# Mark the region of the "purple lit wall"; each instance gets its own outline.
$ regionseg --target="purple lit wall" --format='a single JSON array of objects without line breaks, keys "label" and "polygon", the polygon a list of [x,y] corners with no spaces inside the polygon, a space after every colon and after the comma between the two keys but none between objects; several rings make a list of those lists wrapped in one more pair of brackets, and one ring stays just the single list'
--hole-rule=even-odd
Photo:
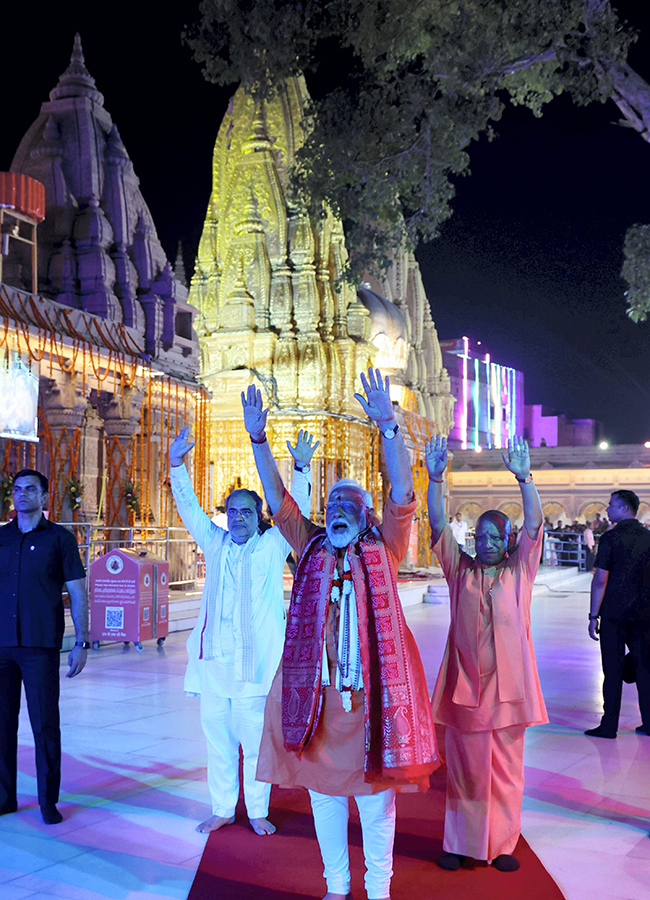
[{"label": "purple lit wall", "polygon": [[477,449],[505,447],[509,438],[524,431],[524,375],[513,368],[494,361],[479,342],[472,342],[467,336],[459,339],[440,341],[444,365],[450,376],[451,391],[456,400],[454,411],[455,422],[448,438],[450,448]]}]

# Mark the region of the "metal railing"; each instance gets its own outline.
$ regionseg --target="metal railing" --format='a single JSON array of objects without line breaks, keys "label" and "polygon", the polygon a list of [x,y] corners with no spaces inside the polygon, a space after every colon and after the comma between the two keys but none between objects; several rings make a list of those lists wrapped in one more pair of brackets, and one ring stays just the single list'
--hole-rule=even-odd
[{"label": "metal railing", "polygon": [[[587,571],[587,564],[588,548],[585,542],[583,533],[577,532],[550,532],[545,532],[544,539],[543,564],[551,566],[576,566],[582,571]],[[593,565],[593,555],[590,563]]]},{"label": "metal railing", "polygon": [[108,527],[76,522],[69,523],[61,522],[60,524],[72,531],[76,537],[86,570],[89,574],[91,563],[111,550],[120,548],[137,549],[145,549],[166,560],[170,564],[169,577],[170,587],[178,587],[195,583],[205,577],[205,561],[202,552],[184,527],[177,526],[165,527]]}]

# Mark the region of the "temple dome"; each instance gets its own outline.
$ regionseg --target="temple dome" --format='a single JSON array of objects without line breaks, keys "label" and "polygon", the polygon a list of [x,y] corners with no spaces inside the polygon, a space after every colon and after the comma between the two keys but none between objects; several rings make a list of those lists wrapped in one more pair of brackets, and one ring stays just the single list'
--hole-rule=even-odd
[{"label": "temple dome", "polygon": [[407,323],[404,315],[396,304],[380,295],[364,284],[357,289],[358,298],[368,311],[370,315],[371,323],[370,340],[378,350],[375,365],[383,371],[392,372],[405,371],[407,367],[409,348]]}]

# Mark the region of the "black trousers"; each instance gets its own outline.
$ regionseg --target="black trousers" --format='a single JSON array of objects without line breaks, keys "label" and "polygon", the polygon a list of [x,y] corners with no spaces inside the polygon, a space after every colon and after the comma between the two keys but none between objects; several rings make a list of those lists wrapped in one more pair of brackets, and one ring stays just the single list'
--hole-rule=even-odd
[{"label": "black trousers", "polygon": [[625,621],[603,618],[600,624],[600,641],[601,655],[604,677],[603,689],[604,709],[601,725],[605,730],[617,732],[622,693],[624,660],[627,645],[634,661],[636,680],[642,723],[645,730],[650,730],[650,622],[640,621]]},{"label": "black trousers", "polygon": [[34,736],[38,794],[38,800],[41,807],[58,802],[61,776],[61,740],[59,714],[59,679],[60,651],[54,648],[0,647],[0,811],[12,811],[16,806],[17,758],[17,739],[21,689],[21,682],[24,683],[29,717]]}]

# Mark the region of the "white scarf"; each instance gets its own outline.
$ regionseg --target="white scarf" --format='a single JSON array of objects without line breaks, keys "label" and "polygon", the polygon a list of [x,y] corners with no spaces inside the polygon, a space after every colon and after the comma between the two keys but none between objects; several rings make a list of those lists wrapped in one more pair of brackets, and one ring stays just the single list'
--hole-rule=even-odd
[{"label": "white scarf", "polygon": [[[240,563],[242,568],[241,574],[240,618],[242,642],[242,682],[254,682],[254,657],[252,615],[251,578],[251,556],[261,536],[257,531],[247,542]],[[227,552],[232,542],[231,536],[227,533],[218,549],[213,568],[214,576],[218,579],[217,590],[208,592],[206,607],[205,619],[202,630],[202,638],[200,658],[207,660],[214,660],[214,647],[215,621],[220,620],[223,601],[224,580],[222,570],[222,558],[225,547]]]},{"label": "white scarf", "polygon": [[[361,690],[363,685],[356,599],[353,579],[343,579],[341,588],[338,584],[333,584],[330,599],[331,603],[340,603],[339,623],[337,649],[337,668],[334,686],[341,692],[343,706],[346,711],[351,711],[350,690]],[[331,685],[325,637],[322,659],[322,685]],[[343,562],[343,573],[351,571],[347,550]]]}]

